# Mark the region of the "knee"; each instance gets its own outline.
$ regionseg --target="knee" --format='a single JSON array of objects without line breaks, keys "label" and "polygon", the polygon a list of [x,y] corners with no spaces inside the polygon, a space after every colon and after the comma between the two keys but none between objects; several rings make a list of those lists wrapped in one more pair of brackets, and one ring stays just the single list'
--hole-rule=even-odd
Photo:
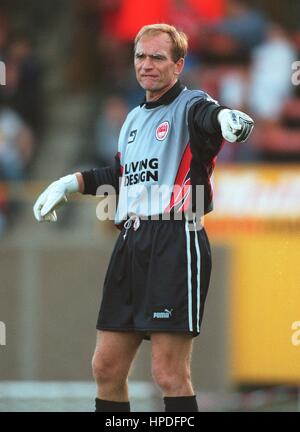
[{"label": "knee", "polygon": [[165,392],[169,392],[178,390],[184,387],[191,382],[190,369],[184,366],[179,368],[168,365],[157,364],[153,366],[152,371],[152,375],[154,380],[159,387]]},{"label": "knee", "polygon": [[119,364],[114,360],[110,358],[107,358],[103,355],[98,354],[94,354],[92,361],[92,369],[93,375],[95,379],[98,383],[102,383],[119,381],[126,380],[126,375],[123,371]]},{"label": "knee", "polygon": [[111,364],[98,354],[94,354],[92,361],[92,369],[93,375],[97,382],[98,381],[102,381],[107,379],[112,375]]}]

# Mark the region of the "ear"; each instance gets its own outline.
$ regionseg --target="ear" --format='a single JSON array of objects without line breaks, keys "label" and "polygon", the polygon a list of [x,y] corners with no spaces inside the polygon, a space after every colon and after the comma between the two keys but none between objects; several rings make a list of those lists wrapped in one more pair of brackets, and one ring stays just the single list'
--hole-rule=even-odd
[{"label": "ear", "polygon": [[185,62],[184,58],[181,58],[176,62],[175,67],[175,75],[180,75],[184,67]]}]

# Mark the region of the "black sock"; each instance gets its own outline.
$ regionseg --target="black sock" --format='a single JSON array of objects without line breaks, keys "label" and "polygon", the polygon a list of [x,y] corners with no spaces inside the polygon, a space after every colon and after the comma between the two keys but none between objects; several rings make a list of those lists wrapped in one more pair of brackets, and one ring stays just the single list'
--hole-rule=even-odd
[{"label": "black sock", "polygon": [[196,398],[196,394],[192,396],[170,397],[164,397],[165,408],[165,412],[199,412]]},{"label": "black sock", "polygon": [[95,401],[95,408],[96,406],[95,412],[130,412],[130,402],[122,402],[110,401],[96,398]]}]

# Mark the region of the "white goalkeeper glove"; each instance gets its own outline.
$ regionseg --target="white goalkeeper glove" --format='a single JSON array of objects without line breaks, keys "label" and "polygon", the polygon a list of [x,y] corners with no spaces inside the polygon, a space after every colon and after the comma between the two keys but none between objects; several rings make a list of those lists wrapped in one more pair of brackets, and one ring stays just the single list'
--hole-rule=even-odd
[{"label": "white goalkeeper glove", "polygon": [[48,186],[45,190],[38,198],[33,208],[34,215],[38,222],[42,222],[46,221],[53,222],[57,221],[56,209],[65,203],[69,194],[74,193],[79,191],[79,186],[77,178],[75,174],[70,174],[55,181]]},{"label": "white goalkeeper glove", "polygon": [[218,114],[218,120],[220,124],[223,138],[230,142],[244,142],[248,138],[251,133],[254,126],[254,122],[252,118],[246,114],[238,110],[222,109]]}]

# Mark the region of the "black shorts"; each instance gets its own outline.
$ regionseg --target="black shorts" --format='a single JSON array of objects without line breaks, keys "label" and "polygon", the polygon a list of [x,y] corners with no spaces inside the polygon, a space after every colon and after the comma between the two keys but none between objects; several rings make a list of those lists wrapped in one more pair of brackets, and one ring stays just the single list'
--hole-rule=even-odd
[{"label": "black shorts", "polygon": [[153,332],[184,332],[195,336],[199,334],[210,277],[211,269],[211,254],[209,242],[204,228],[196,230],[196,225],[185,220],[178,221],[174,220],[140,220],[140,226],[136,229],[133,225],[128,229],[123,228],[116,242],[105,278],[103,290],[103,296],[97,323],[97,330],[142,332],[145,339],[149,339],[149,335]]}]

